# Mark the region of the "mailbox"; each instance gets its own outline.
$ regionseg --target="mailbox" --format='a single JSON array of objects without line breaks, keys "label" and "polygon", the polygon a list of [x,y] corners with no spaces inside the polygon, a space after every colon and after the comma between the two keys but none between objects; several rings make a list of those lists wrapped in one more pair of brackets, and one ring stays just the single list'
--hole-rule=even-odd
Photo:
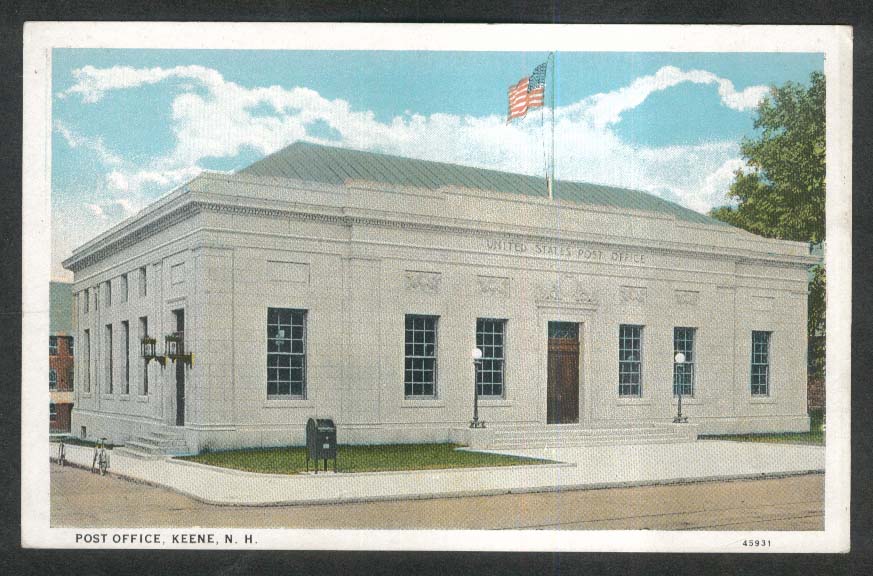
[{"label": "mailbox", "polygon": [[337,469],[337,446],[336,427],[332,419],[321,419],[309,418],[306,428],[306,443],[307,451],[306,470],[309,471],[309,459],[315,460],[315,472],[318,473],[318,460],[324,460],[324,470],[327,471],[327,459],[333,459],[334,463],[334,473]]}]

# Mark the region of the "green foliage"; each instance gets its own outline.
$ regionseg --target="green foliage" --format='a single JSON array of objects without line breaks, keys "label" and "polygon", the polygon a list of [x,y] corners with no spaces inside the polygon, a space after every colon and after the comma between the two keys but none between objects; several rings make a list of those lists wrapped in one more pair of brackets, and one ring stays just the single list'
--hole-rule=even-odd
[{"label": "green foliage", "polygon": [[[770,93],[759,105],[754,125],[758,133],[756,137],[743,139],[741,151],[747,165],[737,171],[728,195],[733,205],[714,208],[710,214],[715,218],[765,237],[821,244],[825,236],[825,77],[816,71],[811,75],[808,87],[791,81],[780,87],[772,87]],[[817,267],[810,283],[808,331],[810,335],[824,332],[825,276],[823,267]]]},{"label": "green foliage", "polygon": [[[541,464],[549,461],[504,455],[457,450],[458,446],[453,444],[398,444],[394,445],[340,445],[337,459],[339,472],[352,472],[435,469]],[[181,458],[187,460],[215,466],[262,473],[293,474],[305,471],[306,447],[282,447],[205,453]],[[332,461],[328,468],[332,470]],[[310,461],[310,471],[313,465]]]},{"label": "green foliage", "polygon": [[813,336],[824,335],[826,327],[825,312],[826,300],[825,302],[826,276],[824,266],[815,266],[813,277],[809,284],[808,329],[808,335]]},{"label": "green foliage", "polygon": [[740,150],[748,166],[739,170],[727,196],[736,202],[736,207],[721,207],[712,211],[713,216],[762,236],[820,244],[824,239],[825,175],[825,81],[822,73],[812,73],[809,88],[791,81],[780,87],[774,87],[758,108],[754,126],[759,134],[754,138],[744,138]]}]

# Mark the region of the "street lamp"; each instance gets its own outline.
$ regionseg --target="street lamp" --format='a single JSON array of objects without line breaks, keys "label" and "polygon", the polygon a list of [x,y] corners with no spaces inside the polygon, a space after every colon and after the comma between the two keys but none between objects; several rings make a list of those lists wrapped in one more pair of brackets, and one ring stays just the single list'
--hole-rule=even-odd
[{"label": "street lamp", "polygon": [[[687,416],[682,416],[682,395],[683,385],[681,381],[677,386],[674,380],[674,386],[677,387],[678,405],[677,415],[673,420],[674,423],[687,423],[688,419]],[[686,359],[686,358],[683,352],[677,352],[674,358],[676,364],[683,365]],[[684,376],[684,371],[681,372]]]},{"label": "street lamp", "polygon": [[478,383],[477,385],[478,368],[482,361],[483,351],[477,347],[472,350],[472,357],[474,368],[474,409],[473,418],[470,424],[470,428],[485,428],[485,423],[479,421],[478,412]]}]

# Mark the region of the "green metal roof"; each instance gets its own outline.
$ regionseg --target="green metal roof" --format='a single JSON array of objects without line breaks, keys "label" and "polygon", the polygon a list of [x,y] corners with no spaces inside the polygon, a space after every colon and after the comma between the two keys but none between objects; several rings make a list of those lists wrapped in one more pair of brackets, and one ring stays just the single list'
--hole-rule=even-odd
[{"label": "green metal roof", "polygon": [[[547,197],[545,178],[473,167],[321,145],[298,141],[238,171],[238,173],[256,176],[286,178],[337,185],[342,185],[349,180],[359,180],[396,185],[436,189],[443,186],[456,186],[504,193],[521,194],[534,197]],[[558,180],[555,186],[554,198],[586,205],[638,210],[674,216],[684,221],[727,226],[725,223],[645,192],[595,184]]]},{"label": "green metal roof", "polygon": [[72,291],[72,284],[60,282],[50,282],[50,334],[59,334],[72,335],[72,323],[73,317],[72,304],[73,300]]}]

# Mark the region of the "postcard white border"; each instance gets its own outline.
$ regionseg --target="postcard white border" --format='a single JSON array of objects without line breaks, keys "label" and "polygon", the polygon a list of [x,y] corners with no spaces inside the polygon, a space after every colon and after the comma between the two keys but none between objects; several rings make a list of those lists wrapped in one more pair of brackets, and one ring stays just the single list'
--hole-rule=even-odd
[{"label": "postcard white border", "polygon": [[[318,549],[705,552],[846,552],[849,548],[850,442],[851,215],[852,29],[843,26],[560,25],[523,25],[526,51],[707,52],[823,52],[827,89],[827,307],[828,329],[826,394],[828,402],[825,493],[825,530],[817,532],[753,532],[691,531],[677,538],[674,531],[611,531],[327,530],[273,529],[239,530],[208,529],[203,532],[253,536],[255,544],[203,548]],[[73,548],[76,529],[49,528],[49,467],[45,376],[49,362],[45,350],[49,327],[48,298],[50,272],[51,48],[104,48],[381,50],[518,51],[519,25],[320,24],[228,23],[37,22],[24,25],[23,223],[22,350],[22,546],[46,548]],[[771,548],[741,548],[739,542],[748,537],[772,540]],[[125,533],[179,533],[177,529],[118,529]],[[109,543],[96,547],[113,548],[149,547]]]}]

